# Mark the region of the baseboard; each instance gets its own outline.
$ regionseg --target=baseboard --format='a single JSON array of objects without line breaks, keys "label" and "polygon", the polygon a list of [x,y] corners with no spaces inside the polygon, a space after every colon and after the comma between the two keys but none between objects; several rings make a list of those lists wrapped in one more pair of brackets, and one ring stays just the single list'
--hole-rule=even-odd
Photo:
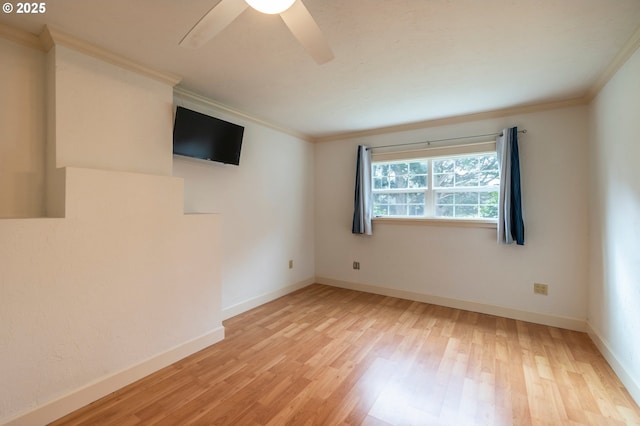
[{"label": "baseboard", "polygon": [[220,326],[203,335],[144,361],[121,371],[101,378],[66,395],[37,407],[27,412],[14,417],[4,424],[11,426],[27,426],[47,424],[140,379],[173,363],[224,339],[224,327]]},{"label": "baseboard", "polygon": [[315,279],[312,277],[281,289],[261,295],[240,303],[222,309],[222,316],[223,320],[230,318],[252,309],[295,291],[308,286],[314,283]]},{"label": "baseboard", "polygon": [[640,385],[618,359],[608,345],[590,324],[587,321],[587,333],[603,356],[607,361],[630,394],[636,403],[640,406]]},{"label": "baseboard", "polygon": [[518,310],[499,306],[490,305],[474,302],[442,297],[407,291],[376,286],[367,284],[357,283],[322,277],[316,277],[316,282],[322,284],[348,289],[421,302],[465,310],[482,313],[529,322],[572,330],[586,332],[586,322],[583,320],[572,318]]}]

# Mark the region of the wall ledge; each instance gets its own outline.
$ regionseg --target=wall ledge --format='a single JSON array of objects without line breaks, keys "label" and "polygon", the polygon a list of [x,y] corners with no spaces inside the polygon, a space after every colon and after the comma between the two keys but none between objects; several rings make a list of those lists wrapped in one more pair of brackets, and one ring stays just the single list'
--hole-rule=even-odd
[{"label": "wall ledge", "polygon": [[476,302],[455,299],[383,287],[376,286],[368,284],[350,282],[324,277],[316,277],[316,283],[342,288],[376,294],[437,305],[492,315],[539,324],[582,332],[587,331],[586,321],[580,319],[519,310],[505,307],[484,304]]},{"label": "wall ledge", "polygon": [[56,399],[41,405],[29,411],[14,417],[4,424],[8,426],[24,426],[49,423],[134,382],[224,339],[225,331],[223,326],[214,329],[203,335],[186,342],[128,368],[106,376]]}]

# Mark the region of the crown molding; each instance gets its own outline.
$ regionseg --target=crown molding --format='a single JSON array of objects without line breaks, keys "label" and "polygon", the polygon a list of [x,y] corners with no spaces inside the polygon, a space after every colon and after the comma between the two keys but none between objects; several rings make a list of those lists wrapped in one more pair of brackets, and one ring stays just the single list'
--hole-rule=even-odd
[{"label": "crown molding", "polygon": [[584,105],[588,103],[587,97],[580,97],[571,99],[545,103],[525,105],[476,113],[464,115],[448,117],[405,124],[378,128],[360,131],[348,132],[316,138],[313,140],[318,143],[349,139],[415,130],[433,127],[457,124],[467,122],[498,118],[515,115],[537,112],[554,109],[558,109],[575,106]]},{"label": "crown molding", "polygon": [[0,37],[14,42],[22,45],[28,47],[38,50],[44,51],[45,50],[41,43],[39,38],[35,35],[29,32],[9,26],[0,23]]},{"label": "crown molding", "polygon": [[176,86],[174,89],[174,96],[177,96],[184,100],[193,102],[203,106],[235,115],[255,123],[292,136],[307,142],[314,142],[314,139],[307,135],[290,129],[275,125],[271,123],[215,101],[207,97],[191,91],[180,86]]},{"label": "crown molding", "polygon": [[[326,142],[414,130],[431,127],[458,124],[465,122],[495,118],[589,104],[616,73],[640,47],[640,27],[638,27],[604,71],[582,97],[559,101],[518,106],[476,113],[371,129],[338,133],[315,137],[273,124],[178,86],[174,88],[174,93],[187,99],[205,106],[230,113],[259,124],[309,142]],[[39,36],[2,24],[0,24],[0,37],[37,50],[48,51],[54,45],[59,44],[170,85],[175,86],[181,81],[181,77],[175,74],[157,71],[105,49],[93,45],[47,25]]]},{"label": "crown molding", "polygon": [[609,65],[592,86],[587,93],[586,97],[589,102],[595,98],[601,90],[611,79],[617,72],[640,47],[640,25],[619,51],[612,61]]},{"label": "crown molding", "polygon": [[61,45],[128,70],[145,76],[169,85],[173,87],[179,83],[182,78],[176,74],[165,72],[160,72],[105,49],[99,47],[70,35],[61,31],[46,25],[38,38],[44,51],[48,51],[55,45]]},{"label": "crown molding", "polygon": [[589,104],[618,71],[640,47],[640,25],[619,51],[604,71],[582,97],[552,102],[519,106],[471,114],[437,119],[359,131],[341,133],[313,138],[315,143],[326,142],[392,133],[446,125],[457,124],[465,122],[503,117],[508,116]]}]

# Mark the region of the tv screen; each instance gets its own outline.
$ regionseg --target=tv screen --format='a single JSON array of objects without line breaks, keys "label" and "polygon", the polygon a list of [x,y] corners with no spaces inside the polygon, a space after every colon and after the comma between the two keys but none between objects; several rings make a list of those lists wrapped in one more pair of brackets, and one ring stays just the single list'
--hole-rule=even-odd
[{"label": "tv screen", "polygon": [[236,165],[239,165],[244,127],[178,106],[176,111],[173,136],[173,154]]}]

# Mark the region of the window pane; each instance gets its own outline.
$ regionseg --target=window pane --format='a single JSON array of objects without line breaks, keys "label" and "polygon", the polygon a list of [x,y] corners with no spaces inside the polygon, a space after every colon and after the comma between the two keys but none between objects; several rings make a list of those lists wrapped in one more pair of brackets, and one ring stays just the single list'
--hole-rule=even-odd
[{"label": "window pane", "polygon": [[409,208],[409,215],[412,216],[424,216],[424,205],[410,205]]},{"label": "window pane", "polygon": [[374,177],[378,177],[387,176],[389,167],[385,164],[374,164],[373,167],[372,174]]},{"label": "window pane", "polygon": [[408,182],[407,176],[405,175],[397,175],[392,178],[390,174],[389,182],[390,186],[390,188],[397,189],[403,189],[407,188]]},{"label": "window pane", "polygon": [[450,205],[454,203],[454,193],[441,192],[437,192],[436,195],[436,204],[439,205]]},{"label": "window pane", "polygon": [[455,200],[455,204],[478,204],[478,195],[480,195],[476,192],[458,192],[460,193],[456,193],[454,198]]},{"label": "window pane", "polygon": [[403,204],[399,204],[401,205],[390,205],[389,208],[389,215],[396,216],[406,216],[407,214],[407,206]]},{"label": "window pane", "polygon": [[498,216],[498,206],[496,205],[481,205],[479,209],[480,211],[480,217],[483,218],[497,218]]},{"label": "window pane", "polygon": [[499,173],[496,169],[491,171],[482,171],[478,173],[478,180],[480,186],[495,186],[499,185]]},{"label": "window pane", "polygon": [[497,156],[494,154],[487,154],[482,156],[478,157],[479,164],[478,168],[478,172],[479,184],[482,186],[495,185],[499,185],[499,173],[498,169]]},{"label": "window pane", "polygon": [[[492,153],[486,154],[456,158],[456,166],[455,187],[480,187],[478,188],[497,187],[499,184],[499,175],[496,155]],[[498,193],[495,189],[491,191],[482,191],[474,192],[468,191],[456,193],[455,202],[455,217],[462,218],[497,218],[497,209]]]},{"label": "window pane", "polygon": [[388,189],[389,187],[388,180],[385,176],[380,178],[374,178],[373,181],[373,189]]},{"label": "window pane", "polygon": [[454,207],[452,206],[436,206],[436,211],[435,213],[436,217],[453,217],[454,213]]},{"label": "window pane", "polygon": [[407,203],[412,204],[424,204],[425,202],[425,195],[422,191],[417,193],[408,193],[406,194],[407,198]]},{"label": "window pane", "polygon": [[386,204],[396,204],[396,194],[389,193],[385,195],[387,195]]},{"label": "window pane", "polygon": [[406,202],[406,194],[402,193],[394,193],[396,194],[389,194],[390,204],[405,204]]},{"label": "window pane", "polygon": [[410,176],[408,184],[409,188],[426,188],[427,186],[427,176],[425,175],[422,175],[418,176]]},{"label": "window pane", "polygon": [[492,170],[481,170],[478,174],[479,186],[499,186],[499,172],[496,168]]},{"label": "window pane", "polygon": [[[496,218],[499,187],[499,173],[495,152],[469,155],[418,160],[396,161],[374,164],[372,170],[372,181],[374,192],[374,215],[379,216],[409,216],[453,218]],[[433,167],[433,180],[434,190],[430,189],[429,166],[430,161]],[[426,200],[433,199],[433,210],[427,210]]]},{"label": "window pane", "polygon": [[492,191],[490,192],[484,192],[480,193],[479,199],[480,203],[479,212],[480,217],[485,218],[498,218],[498,200],[499,196],[498,191]]},{"label": "window pane", "polygon": [[453,173],[449,173],[447,174],[434,174],[434,187],[438,188],[441,187],[453,187],[454,185],[454,175]]},{"label": "window pane", "polygon": [[413,162],[409,164],[409,167],[410,173],[415,174],[427,174],[427,164],[424,160],[423,162]]},{"label": "window pane", "polygon": [[478,178],[476,173],[467,171],[462,169],[458,169],[460,170],[456,170],[455,177],[455,187],[461,187],[478,186]]},{"label": "window pane", "polygon": [[498,198],[499,196],[497,191],[492,191],[490,192],[481,192],[479,197],[481,205],[482,204],[493,204],[497,205],[498,203]]},{"label": "window pane", "polygon": [[454,160],[450,159],[441,159],[439,160],[434,160],[433,163],[433,173],[449,173],[454,172],[455,162]]},{"label": "window pane", "polygon": [[394,163],[390,164],[390,171],[389,173],[393,172],[395,175],[399,175],[408,174],[408,164],[406,163]]},{"label": "window pane", "polygon": [[374,204],[388,204],[389,202],[388,198],[388,194],[382,193],[373,194]]},{"label": "window pane", "polygon": [[375,205],[374,203],[373,211],[373,215],[376,216],[387,216],[388,214],[388,206],[384,205]]},{"label": "window pane", "polygon": [[498,170],[497,155],[495,154],[486,154],[478,157],[479,165],[479,170]]},{"label": "window pane", "polygon": [[455,211],[455,217],[458,218],[467,218],[478,217],[478,207],[476,206],[456,206]]},{"label": "window pane", "polygon": [[474,172],[478,170],[479,161],[477,156],[467,156],[465,157],[461,157],[456,159],[455,164],[455,169],[456,173],[463,172]]},{"label": "window pane", "polygon": [[428,185],[428,160],[413,160],[383,163],[374,163],[372,167],[372,181],[374,193],[374,215],[379,216],[423,216],[425,211],[425,201],[426,197],[424,191],[412,192],[403,192],[408,189],[426,189]]}]

